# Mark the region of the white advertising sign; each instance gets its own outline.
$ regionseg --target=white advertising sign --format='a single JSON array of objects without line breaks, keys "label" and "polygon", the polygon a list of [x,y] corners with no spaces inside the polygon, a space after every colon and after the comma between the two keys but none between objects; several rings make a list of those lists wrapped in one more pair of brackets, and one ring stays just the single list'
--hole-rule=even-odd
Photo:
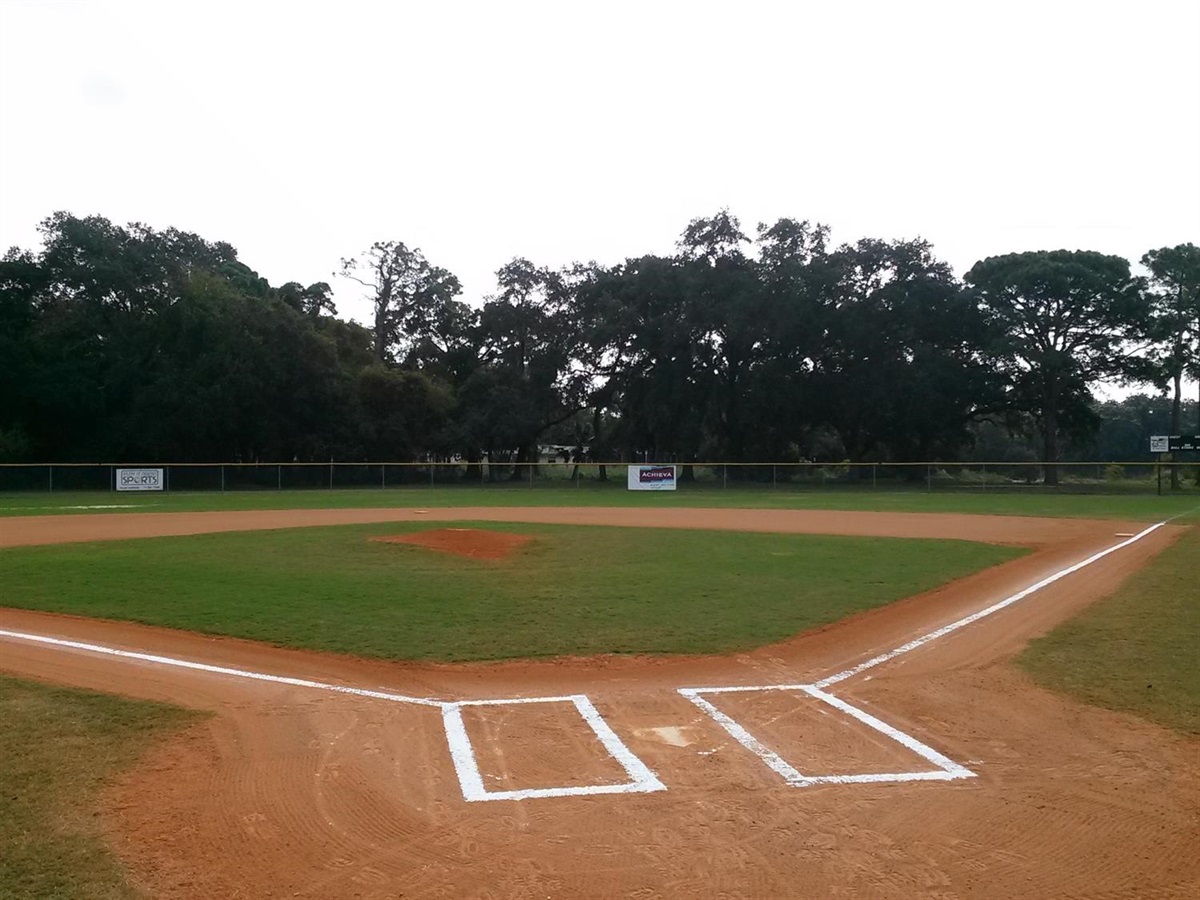
[{"label": "white advertising sign", "polygon": [[1150,437],[1150,453],[1165,453],[1169,452],[1169,436],[1165,435],[1155,435]]},{"label": "white advertising sign", "polygon": [[676,490],[676,469],[674,465],[630,465],[627,470],[627,485],[629,490],[650,491]]},{"label": "white advertising sign", "polygon": [[164,491],[164,470],[160,468],[117,468],[116,473],[116,491]]}]

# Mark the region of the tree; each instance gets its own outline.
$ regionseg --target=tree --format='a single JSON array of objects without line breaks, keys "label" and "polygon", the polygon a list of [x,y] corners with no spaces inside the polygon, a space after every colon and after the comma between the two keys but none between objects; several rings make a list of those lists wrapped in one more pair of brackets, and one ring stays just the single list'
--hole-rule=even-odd
[{"label": "tree", "polygon": [[[1149,251],[1140,261],[1150,272],[1152,312],[1146,323],[1145,335],[1153,342],[1149,360],[1152,366],[1150,380],[1161,387],[1170,382],[1173,392],[1169,432],[1178,435],[1181,430],[1182,378],[1187,373],[1200,382],[1200,249],[1191,243]],[[1179,489],[1179,469],[1173,465],[1170,472],[1172,489]]]},{"label": "tree", "polygon": [[366,416],[364,446],[368,459],[414,459],[422,453],[432,450],[437,442],[437,434],[448,416],[453,400],[447,387],[421,372],[403,370],[378,364],[360,371],[357,381],[357,393]]},{"label": "tree", "polygon": [[13,348],[0,336],[0,357],[19,382],[13,391],[0,390],[0,433],[8,446],[25,444],[40,460],[137,459],[201,460],[307,456],[354,445],[348,424],[353,405],[337,339],[322,333],[326,319],[299,312],[238,258],[232,247],[173,229],[158,232],[142,225],[118,226],[101,217],[79,218],[59,212],[41,224],[44,248],[39,254],[11,252],[0,265],[0,332],[20,339]]},{"label": "tree", "polygon": [[[587,375],[575,364],[573,354],[578,344],[578,330],[569,312],[570,287],[568,275],[542,268],[523,258],[516,258],[497,271],[499,292],[488,299],[479,315],[480,355],[487,368],[474,381],[471,394],[478,402],[499,403],[505,397],[504,406],[511,418],[511,427],[505,429],[515,442],[518,463],[535,464],[538,438],[546,429],[569,418],[584,407]],[[488,400],[479,385],[490,385],[497,393],[495,400]],[[494,429],[489,438],[494,441],[498,435]]]},{"label": "tree", "polygon": [[695,351],[712,377],[712,394],[704,411],[705,427],[710,439],[710,453],[725,460],[742,461],[757,424],[750,419],[748,401],[759,389],[766,390],[767,385],[756,385],[755,380],[762,367],[764,348],[773,323],[769,304],[772,298],[759,278],[757,263],[742,252],[742,245],[750,242],[736,218],[723,209],[715,217],[694,219],[685,230],[679,244],[685,297],[699,332]]},{"label": "tree", "polygon": [[1151,335],[1157,342],[1154,360],[1162,377],[1172,383],[1174,389],[1171,433],[1180,433],[1181,378],[1186,374],[1200,382],[1200,247],[1189,243],[1169,248],[1154,249],[1143,256],[1141,262],[1151,273],[1152,298]]},{"label": "tree", "polygon": [[1131,276],[1128,260],[1095,252],[1062,250],[1018,253],[988,258],[975,264],[964,278],[975,290],[982,310],[993,320],[996,338],[990,350],[997,371],[1005,377],[1009,407],[1031,413],[1039,425],[1046,485],[1056,485],[1060,430],[1064,423],[1091,411],[1090,385],[1100,379],[1118,377],[1131,370],[1132,362],[1123,344],[1148,311],[1139,280]]},{"label": "tree", "polygon": [[258,277],[238,261],[232,247],[173,229],[157,232],[137,222],[123,227],[97,216],[81,218],[59,211],[39,224],[44,246],[40,254],[25,257],[36,271],[28,301],[32,317],[26,342],[31,364],[24,392],[31,412],[26,424],[35,450],[42,458],[90,459],[115,457],[139,442],[142,424],[138,411],[149,389],[148,372],[165,364],[160,332],[165,315],[172,310],[192,279],[213,272],[226,283],[232,274],[251,282]]},{"label": "tree", "polygon": [[595,417],[593,439],[605,446],[623,445],[627,460],[635,451],[645,451],[660,460],[695,461],[703,439],[703,422],[711,389],[711,375],[704,341],[705,333],[693,295],[689,294],[684,264],[679,258],[647,256],[606,269],[596,269],[575,288],[572,315],[580,328],[581,358],[592,387],[590,400],[594,407],[616,410],[613,433],[598,436],[601,417]]},{"label": "tree", "polygon": [[42,272],[33,255],[14,246],[0,260],[0,461],[22,462],[33,451],[33,444],[29,434],[36,403],[30,393],[35,372],[32,335],[35,319],[35,299],[41,290]]},{"label": "tree", "polygon": [[305,287],[297,282],[287,282],[275,291],[280,299],[297,311],[315,320],[320,319],[323,315],[336,316],[336,307],[332,298],[332,288],[327,282],[318,282]]},{"label": "tree", "polygon": [[769,226],[761,223],[758,228],[759,271],[770,319],[765,321],[763,359],[757,377],[760,387],[748,397],[755,408],[751,411],[766,458],[813,456],[816,449],[809,442],[823,427],[824,397],[814,377],[819,361],[828,354],[827,329],[842,268],[827,250],[829,229],[824,225],[784,218]]},{"label": "tree", "polygon": [[970,439],[968,423],[995,401],[992,375],[981,357],[986,331],[984,318],[963,291],[947,265],[934,257],[931,246],[921,239],[895,242],[865,239],[831,253],[828,265],[836,278],[829,287],[830,301],[820,307],[821,340],[813,364],[813,383],[817,388],[819,417],[837,430],[849,459],[862,460],[870,456],[907,462],[955,455]]},{"label": "tree", "polygon": [[424,337],[433,332],[439,319],[445,315],[445,307],[462,291],[458,279],[446,269],[432,265],[417,248],[409,249],[402,241],[375,242],[363,255],[363,259],[342,259],[339,274],[369,289],[373,308],[373,328],[376,358],[380,363],[394,360],[397,347],[404,353]]}]

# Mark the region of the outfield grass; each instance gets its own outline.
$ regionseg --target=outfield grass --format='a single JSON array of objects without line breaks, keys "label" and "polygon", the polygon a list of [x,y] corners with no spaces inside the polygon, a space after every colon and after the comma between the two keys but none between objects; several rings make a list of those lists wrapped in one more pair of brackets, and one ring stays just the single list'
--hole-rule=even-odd
[{"label": "outfield grass", "polygon": [[101,900],[139,896],[126,883],[123,867],[105,846],[95,813],[101,788],[117,773],[130,767],[151,743],[194,718],[196,714],[159,704],[136,702],[82,691],[59,688],[0,676],[0,833],[0,897],[4,900],[62,900],[66,898]]},{"label": "outfield grass", "polygon": [[1132,712],[1186,734],[1200,735],[1200,527],[1194,527],[1110,596],[1044,637],[1034,640],[1020,658],[1020,664],[1040,683],[1104,707]]},{"label": "outfield grass", "polygon": [[426,523],[292,529],[3,550],[4,605],[116,619],[260,640],[283,645],[393,659],[479,660],[612,653],[720,653],[760,646],[927,589],[1020,555],[1021,549],[966,542],[597,527],[482,524],[473,527],[535,536],[513,558],[497,563],[475,561],[405,545],[370,542],[370,536],[423,530]]},{"label": "outfield grass", "polygon": [[554,481],[533,486],[445,487],[412,486],[400,488],[376,489],[215,492],[138,494],[105,492],[29,492],[0,494],[0,517],[65,513],[178,512],[300,508],[388,508],[542,506],[579,506],[822,509],[1101,518],[1154,522],[1180,514],[1190,521],[1200,521],[1200,495],[1117,495],[1050,493],[1043,490],[1028,494],[980,490],[970,493],[937,493],[916,489],[873,491],[868,488],[803,490],[792,487],[693,485],[668,494],[628,492],[623,485],[583,482],[578,488]]}]

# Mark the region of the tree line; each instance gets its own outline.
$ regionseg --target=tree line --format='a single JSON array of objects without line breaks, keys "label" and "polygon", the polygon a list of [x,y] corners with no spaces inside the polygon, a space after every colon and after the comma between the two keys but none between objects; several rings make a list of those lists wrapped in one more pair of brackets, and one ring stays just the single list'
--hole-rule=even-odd
[{"label": "tree line", "polygon": [[41,250],[11,248],[0,262],[0,461],[211,461],[484,459],[534,463],[540,442],[574,445],[594,460],[723,461],[841,460],[895,462],[967,459],[986,434],[1035,441],[1050,484],[1056,480],[1055,462],[1095,443],[1105,420],[1092,392],[1099,382],[1142,383],[1169,394],[1171,432],[1185,428],[1184,379],[1200,380],[1200,249],[1191,243],[1148,251],[1139,275],[1124,258],[1090,251],[1035,251],[988,257],[958,279],[926,241],[865,239],[833,247],[825,225],[786,218],[747,232],[728,210],[688,223],[673,253],[549,269],[519,257],[498,269],[496,290],[477,308],[462,301],[458,278],[403,242],[380,242],[341,263],[336,273],[370,298],[373,316],[366,326],[338,318],[329,283],[272,285],[239,259],[234,247],[189,233],[57,212],[40,224]]}]

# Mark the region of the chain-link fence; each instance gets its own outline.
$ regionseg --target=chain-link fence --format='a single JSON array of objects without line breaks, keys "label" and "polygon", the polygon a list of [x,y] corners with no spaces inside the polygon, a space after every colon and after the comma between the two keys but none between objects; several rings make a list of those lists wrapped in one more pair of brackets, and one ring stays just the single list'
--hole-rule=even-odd
[{"label": "chain-link fence", "polygon": [[[883,491],[981,491],[1087,493],[1151,493],[1173,491],[1200,491],[1200,461],[1183,459],[1140,462],[1070,462],[1057,464],[1057,484],[1047,484],[1045,467],[1038,463],[1018,462],[817,463],[813,462],[691,463],[677,466],[679,490],[747,488],[807,491],[826,490]],[[350,462],[276,463],[148,464],[162,471],[162,490],[184,492],[276,491],[391,488],[464,485],[480,487],[542,487],[625,486],[628,463],[577,463]],[[125,464],[0,464],[0,492],[43,491],[117,491],[117,473]]]}]

